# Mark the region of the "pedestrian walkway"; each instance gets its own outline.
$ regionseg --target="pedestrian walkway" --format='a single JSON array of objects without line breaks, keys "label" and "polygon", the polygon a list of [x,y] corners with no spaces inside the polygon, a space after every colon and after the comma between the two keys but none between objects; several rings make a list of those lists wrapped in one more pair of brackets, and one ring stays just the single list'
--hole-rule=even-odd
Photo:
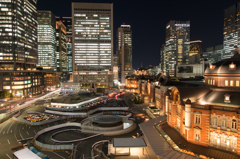
[{"label": "pedestrian walkway", "polygon": [[207,147],[194,144],[191,143],[187,141],[175,130],[166,123],[165,123],[161,125],[162,130],[173,140],[178,147],[185,150],[190,151],[194,153],[204,155],[211,158],[226,159],[238,159],[240,158],[237,154],[227,151],[211,147]]},{"label": "pedestrian walkway", "polygon": [[180,152],[179,152],[173,149],[165,140],[159,133],[155,128],[154,126],[158,123],[166,120],[166,116],[161,116],[156,118],[155,118],[143,123],[139,124],[140,128],[142,131],[146,139],[146,140],[149,144],[155,155],[161,158],[175,159],[177,158],[182,159],[184,158],[193,159],[196,157]]}]

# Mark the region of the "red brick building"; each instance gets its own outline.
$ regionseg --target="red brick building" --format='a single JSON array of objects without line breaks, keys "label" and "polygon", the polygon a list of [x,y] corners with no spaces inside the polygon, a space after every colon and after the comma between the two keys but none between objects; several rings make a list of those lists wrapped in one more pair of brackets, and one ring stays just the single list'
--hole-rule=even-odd
[{"label": "red brick building", "polygon": [[240,155],[240,136],[237,135],[240,134],[240,89],[239,85],[240,77],[240,55],[236,52],[232,58],[223,60],[211,65],[205,72],[205,86],[199,85],[199,87],[186,87],[176,86],[171,90],[170,95],[165,94],[165,106],[164,110],[167,115],[167,121],[169,125],[179,132],[179,134],[185,138],[189,142],[200,145],[209,146],[234,152]]}]

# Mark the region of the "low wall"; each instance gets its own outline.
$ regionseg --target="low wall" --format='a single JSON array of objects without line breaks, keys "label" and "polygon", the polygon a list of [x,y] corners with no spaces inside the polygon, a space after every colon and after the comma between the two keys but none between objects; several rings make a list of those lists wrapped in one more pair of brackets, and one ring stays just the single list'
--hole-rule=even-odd
[{"label": "low wall", "polygon": [[109,131],[122,130],[123,128],[123,124],[120,124],[122,125],[111,127],[104,127],[90,126],[82,125],[82,130],[88,130],[103,131]]},{"label": "low wall", "polygon": [[134,128],[135,130],[137,126],[134,122],[132,125],[133,126],[131,126],[128,128],[120,130],[112,131],[98,131],[90,130],[82,129],[82,132],[85,133],[96,133],[96,132],[104,135],[105,136],[113,136],[125,134],[134,130]]},{"label": "low wall", "polygon": [[40,130],[42,131],[37,132],[33,139],[33,141],[34,145],[42,149],[49,150],[72,150],[74,146],[73,144],[63,145],[55,145],[45,144],[40,142],[36,140],[39,135],[40,137],[40,135],[49,131],[55,130],[56,129],[64,127],[73,126],[80,127],[80,124],[78,123],[66,123],[58,125],[57,125],[47,128]]},{"label": "low wall", "polygon": [[74,112],[76,113],[72,112],[64,112],[49,110],[45,110],[45,113],[55,114],[62,115],[69,115],[67,116],[71,115],[70,116],[74,115],[78,115],[79,117],[79,115],[85,117],[87,117],[92,114],[98,111],[109,110],[127,110],[130,108],[128,107],[101,107],[94,109],[87,112]]}]

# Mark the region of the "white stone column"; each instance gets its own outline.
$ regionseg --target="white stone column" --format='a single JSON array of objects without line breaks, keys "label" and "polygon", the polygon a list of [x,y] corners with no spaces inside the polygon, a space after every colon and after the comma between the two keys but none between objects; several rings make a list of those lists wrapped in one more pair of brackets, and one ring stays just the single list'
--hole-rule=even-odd
[{"label": "white stone column", "polygon": [[188,99],[185,103],[185,129],[187,129],[187,140],[188,138],[188,130],[190,130],[191,126],[191,119],[192,121],[191,116],[191,101]]},{"label": "white stone column", "polygon": [[168,106],[169,105],[168,102],[169,96],[166,96],[165,103],[165,114],[168,114],[168,109],[169,111]]}]

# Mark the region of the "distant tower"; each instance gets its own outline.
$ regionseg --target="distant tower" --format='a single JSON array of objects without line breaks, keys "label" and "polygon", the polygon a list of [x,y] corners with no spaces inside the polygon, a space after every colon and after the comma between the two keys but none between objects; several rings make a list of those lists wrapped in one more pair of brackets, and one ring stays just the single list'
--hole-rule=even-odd
[{"label": "distant tower", "polygon": [[56,61],[56,22],[55,15],[50,11],[38,11],[38,65],[36,65],[43,68],[43,70],[56,71],[56,66],[57,68]]},{"label": "distant tower", "polygon": [[132,35],[131,26],[129,25],[121,25],[117,30],[117,48],[118,64],[120,69],[119,72],[119,79],[118,79],[120,83],[125,83],[125,77],[130,74],[132,73]]},{"label": "distant tower", "polygon": [[224,10],[224,19],[223,36],[223,48],[225,52],[224,51],[223,57],[224,59],[231,58],[234,53],[235,48],[233,46],[237,44],[238,47],[239,36],[238,38],[238,33],[240,28],[239,21],[240,17],[239,10],[240,6],[240,2],[237,3]]},{"label": "distant tower", "polygon": [[1,29],[0,40],[1,38],[0,47],[0,70],[32,70],[36,69],[36,64],[38,63],[37,40],[37,0],[1,0],[0,3],[1,8],[0,12],[1,16],[0,21],[1,25]]},{"label": "distant tower", "polygon": [[73,47],[73,82],[77,82],[87,87],[104,87],[113,86],[112,62],[113,58],[113,3],[82,3],[72,2],[72,23],[73,29],[72,33]]},{"label": "distant tower", "polygon": [[170,21],[166,26],[166,43],[165,41],[166,49],[166,60],[165,58],[166,64],[166,74],[172,77],[175,77],[176,75],[176,66],[179,64],[188,64],[189,51],[190,33],[190,21]]}]

